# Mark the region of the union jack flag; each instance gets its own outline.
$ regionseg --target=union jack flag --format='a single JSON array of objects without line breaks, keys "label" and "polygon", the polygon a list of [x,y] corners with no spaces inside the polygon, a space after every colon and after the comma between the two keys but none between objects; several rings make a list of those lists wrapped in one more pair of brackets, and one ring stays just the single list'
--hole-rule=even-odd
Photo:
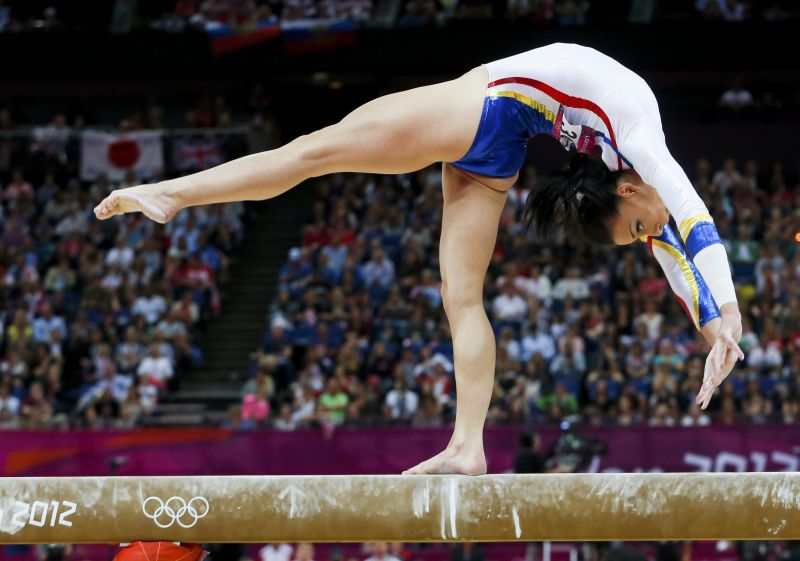
[{"label": "union jack flag", "polygon": [[203,170],[217,165],[223,162],[224,160],[219,140],[211,137],[204,137],[200,138],[178,138],[174,140],[173,147],[173,162],[176,169],[183,171],[194,171]]}]

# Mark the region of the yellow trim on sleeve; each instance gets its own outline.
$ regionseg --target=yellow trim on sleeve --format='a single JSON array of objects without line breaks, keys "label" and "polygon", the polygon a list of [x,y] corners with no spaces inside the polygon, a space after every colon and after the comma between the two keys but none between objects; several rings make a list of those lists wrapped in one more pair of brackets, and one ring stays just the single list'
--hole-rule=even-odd
[{"label": "yellow trim on sleeve", "polygon": [[700,222],[705,222],[714,223],[713,219],[708,212],[702,212],[681,222],[679,226],[679,230],[684,243],[695,225]]},{"label": "yellow trim on sleeve", "polygon": [[679,265],[688,285],[691,294],[694,313],[694,318],[695,326],[699,328],[700,315],[699,306],[699,287],[697,281],[685,256],[677,249],[664,241],[653,238],[652,244],[668,252]]}]

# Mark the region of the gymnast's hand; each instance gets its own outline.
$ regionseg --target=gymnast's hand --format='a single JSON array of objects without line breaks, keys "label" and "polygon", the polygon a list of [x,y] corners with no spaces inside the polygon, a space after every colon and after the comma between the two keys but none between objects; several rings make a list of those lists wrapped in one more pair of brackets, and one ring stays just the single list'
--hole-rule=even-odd
[{"label": "gymnast's hand", "polygon": [[729,374],[737,361],[744,359],[744,354],[738,344],[742,333],[741,316],[735,303],[723,305],[721,311],[721,321],[719,331],[706,361],[703,382],[702,386],[696,398],[696,403],[701,405],[702,410],[706,408],[715,390]]},{"label": "gymnast's hand", "polygon": [[150,185],[142,185],[113,191],[99,204],[94,209],[95,214],[98,219],[103,220],[119,215],[132,212],[141,212],[153,221],[164,223],[173,218],[180,208],[165,191],[159,183]]}]

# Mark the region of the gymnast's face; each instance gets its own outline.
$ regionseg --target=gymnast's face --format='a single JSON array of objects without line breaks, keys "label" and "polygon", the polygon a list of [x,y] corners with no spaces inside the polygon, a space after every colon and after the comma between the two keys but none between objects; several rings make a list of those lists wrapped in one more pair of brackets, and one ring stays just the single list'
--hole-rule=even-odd
[{"label": "gymnast's face", "polygon": [[618,213],[609,225],[614,242],[618,245],[627,245],[644,236],[658,236],[669,221],[669,213],[659,195],[653,187],[643,182],[636,176],[625,175],[619,182],[616,189],[620,200]]}]

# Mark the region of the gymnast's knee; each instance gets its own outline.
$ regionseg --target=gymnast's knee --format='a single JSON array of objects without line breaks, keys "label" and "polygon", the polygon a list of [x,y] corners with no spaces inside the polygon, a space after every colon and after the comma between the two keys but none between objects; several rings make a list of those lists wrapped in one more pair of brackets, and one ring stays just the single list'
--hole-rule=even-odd
[{"label": "gymnast's knee", "polygon": [[443,282],[440,291],[444,308],[451,321],[457,321],[463,312],[477,309],[484,312],[483,303],[482,285],[472,286],[472,283],[466,283],[462,282],[454,283]]},{"label": "gymnast's knee", "polygon": [[291,149],[292,156],[298,160],[310,177],[315,177],[336,171],[334,167],[336,157],[341,151],[341,146],[337,149],[334,139],[337,125],[332,125],[295,138],[287,147]]}]

